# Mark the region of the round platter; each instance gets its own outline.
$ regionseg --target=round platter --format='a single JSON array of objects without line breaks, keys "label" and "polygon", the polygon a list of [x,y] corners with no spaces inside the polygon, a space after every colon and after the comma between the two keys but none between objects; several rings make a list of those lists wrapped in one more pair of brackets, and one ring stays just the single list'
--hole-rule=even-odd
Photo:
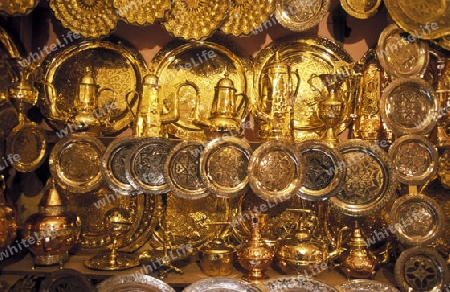
[{"label": "round platter", "polygon": [[325,16],[329,10],[331,1],[329,0],[281,0],[276,2],[275,16],[277,20],[282,26],[291,30],[292,31],[298,31],[298,32],[307,30],[319,24],[319,23]]},{"label": "round platter", "polygon": [[262,291],[272,292],[287,291],[291,291],[314,292],[318,291],[325,292],[339,292],[336,289],[319,280],[304,276],[299,275],[295,276],[283,276],[263,281],[259,286],[262,286]]},{"label": "round platter", "polygon": [[51,273],[47,276],[45,278],[40,285],[40,291],[45,292],[51,292],[63,290],[66,291],[79,291],[94,292],[98,290],[95,287],[89,280],[89,278],[76,270],[64,268]]},{"label": "round platter", "polygon": [[336,287],[339,292],[399,292],[399,290],[393,286],[388,284],[373,280],[363,279],[353,279],[341,284]]},{"label": "round platter", "polygon": [[129,292],[133,291],[146,292],[175,292],[175,290],[167,284],[160,280],[153,277],[149,275],[119,275],[108,278],[97,285],[98,292]]},{"label": "round platter", "polygon": [[376,14],[381,4],[381,0],[360,1],[356,0],[341,0],[340,3],[343,9],[350,15],[356,18],[361,19],[366,19],[371,17]]},{"label": "round platter", "polygon": [[224,292],[240,292],[244,291],[249,292],[261,292],[260,289],[245,281],[238,279],[223,277],[209,277],[211,278],[202,279],[193,283],[187,287],[182,291],[187,292],[219,292],[217,291]]}]

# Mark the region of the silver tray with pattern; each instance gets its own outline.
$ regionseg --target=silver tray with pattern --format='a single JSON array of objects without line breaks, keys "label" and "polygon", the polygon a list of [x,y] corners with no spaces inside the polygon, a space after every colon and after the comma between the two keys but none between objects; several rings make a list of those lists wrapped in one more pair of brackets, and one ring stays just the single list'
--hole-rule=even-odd
[{"label": "silver tray with pattern", "polygon": [[363,279],[354,279],[336,286],[339,292],[398,292],[399,290],[393,286],[388,284],[373,280]]},{"label": "silver tray with pattern", "polygon": [[300,275],[295,276],[281,276],[276,278],[263,281],[259,286],[261,286],[261,290],[266,292],[280,292],[284,291],[301,292],[318,292],[316,291],[325,292],[338,292],[338,290],[319,280],[313,278]]},{"label": "silver tray with pattern", "polygon": [[117,275],[119,276],[114,276],[107,279],[98,284],[97,288],[99,292],[160,292],[176,292],[172,287],[160,280],[148,275]]},{"label": "silver tray with pattern", "polygon": [[321,20],[325,17],[330,7],[331,1],[329,0],[280,0],[276,2],[275,17],[282,26],[292,31],[305,31],[319,24]]},{"label": "silver tray with pattern", "polygon": [[244,292],[242,291],[249,292],[261,292],[261,290],[255,286],[247,282],[240,279],[231,278],[227,277],[209,277],[211,278],[202,279],[195,282],[187,287],[182,291],[187,292]]}]

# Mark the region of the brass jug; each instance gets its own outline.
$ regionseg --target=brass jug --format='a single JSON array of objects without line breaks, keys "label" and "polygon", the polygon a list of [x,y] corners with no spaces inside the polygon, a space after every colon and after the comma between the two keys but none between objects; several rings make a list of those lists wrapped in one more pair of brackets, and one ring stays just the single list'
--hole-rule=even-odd
[{"label": "brass jug", "polygon": [[[273,140],[279,140],[294,141],[294,118],[293,114],[294,108],[294,102],[297,95],[300,84],[300,77],[297,71],[291,72],[289,65],[281,61],[278,52],[276,52],[274,60],[263,73],[261,77],[260,96],[260,100],[256,108],[256,117],[260,120],[259,133],[259,138],[264,141]],[[294,86],[292,75],[297,78],[297,84]]]},{"label": "brass jug", "polygon": [[355,222],[355,226],[352,231],[351,236],[349,240],[346,245],[346,250],[344,250],[340,257],[340,261],[339,266],[343,273],[350,277],[359,278],[369,278],[374,276],[378,267],[379,263],[376,257],[368,248],[364,240],[366,238],[361,230],[358,226],[357,220]]},{"label": "brass jug", "polygon": [[[225,77],[219,80],[215,87],[215,92],[210,113],[208,119],[202,119],[200,116],[199,104],[200,106],[200,94],[197,94],[197,99],[193,124],[203,129],[206,136],[211,140],[225,134],[232,136],[237,136],[243,133],[241,128],[241,124],[245,118],[246,113],[246,109],[248,105],[248,97],[243,93],[236,93],[236,89],[232,80],[225,73]],[[242,98],[238,101],[239,95]]]}]

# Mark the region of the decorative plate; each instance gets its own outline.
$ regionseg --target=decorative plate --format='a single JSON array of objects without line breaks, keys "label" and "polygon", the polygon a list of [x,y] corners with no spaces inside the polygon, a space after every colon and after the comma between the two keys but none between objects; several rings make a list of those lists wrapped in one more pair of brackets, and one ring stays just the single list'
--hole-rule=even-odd
[{"label": "decorative plate", "polygon": [[438,202],[423,194],[408,194],[397,199],[392,206],[390,214],[390,218],[394,227],[398,240],[405,244],[412,245],[426,245],[432,242],[440,236],[444,228],[445,222],[445,218],[444,213]]},{"label": "decorative plate", "polygon": [[[178,138],[186,140],[207,140],[203,130],[193,124],[195,109],[199,108],[199,115],[204,118],[210,114],[217,82],[227,74],[233,82],[237,93],[247,93],[247,83],[246,74],[252,71],[249,59],[244,57],[241,53],[230,44],[222,45],[210,42],[193,42],[189,43],[174,41],[159,51],[152,61],[152,66],[155,73],[159,78],[160,91],[159,98],[170,110],[175,98],[179,98],[179,105],[180,119],[175,123],[166,125],[168,133]],[[189,86],[182,86],[187,81],[193,82],[198,86],[201,99],[201,103],[197,105],[196,92],[194,88]]]},{"label": "decorative plate", "polygon": [[421,0],[385,0],[384,3],[394,21],[404,30],[422,39],[435,39],[446,35],[450,33],[450,6],[448,2],[443,0],[439,1],[429,1],[425,2]]},{"label": "decorative plate", "polygon": [[8,15],[13,16],[21,16],[29,14],[38,4],[40,2],[37,0],[5,0],[1,2],[0,3],[0,12],[4,12]]},{"label": "decorative plate", "polygon": [[450,283],[450,276],[449,269],[445,261],[440,254],[433,249],[428,247],[412,247],[402,252],[396,262],[395,267],[395,278],[398,286],[400,287],[401,291],[444,291],[444,288],[448,288],[448,283]]},{"label": "decorative plate", "polygon": [[155,20],[164,18],[165,13],[171,8],[171,0],[167,0],[147,1],[149,0],[142,1],[114,0],[113,4],[119,16],[123,19],[128,23],[142,25],[153,24]]},{"label": "decorative plate", "polygon": [[72,269],[64,268],[65,269],[58,270],[51,273],[41,282],[40,286],[39,291],[45,292],[66,291],[79,291],[94,292],[98,290],[94,286],[87,277],[78,271]]},{"label": "decorative plate", "polygon": [[409,134],[424,135],[430,132],[437,122],[438,100],[431,85],[419,78],[400,78],[389,84],[384,90],[380,103],[381,116],[383,120],[393,132],[399,135],[407,135]]},{"label": "decorative plate", "polygon": [[[21,123],[21,121],[8,135],[6,143],[6,151],[5,155],[11,154],[13,159],[9,161],[15,169],[21,172],[31,172],[38,168],[44,161],[46,155],[47,143],[46,135],[44,130],[36,124],[29,121]],[[18,159],[16,161],[16,155],[18,155]]]},{"label": "decorative plate", "polygon": [[[311,37],[297,38],[287,38],[272,42],[270,45],[261,50],[255,58],[253,92],[248,96],[254,96],[251,102],[253,109],[257,108],[258,102],[261,78],[266,66],[271,64],[276,51],[278,52],[280,60],[289,64],[292,72],[298,71],[301,80],[294,105],[294,130],[295,140],[299,141],[311,138],[314,139],[320,138],[317,132],[324,128],[324,124],[318,117],[318,102],[323,97],[318,93],[327,91],[321,83],[312,88],[307,82],[313,74],[317,74],[334,73],[339,66],[353,62],[351,56],[340,46],[328,39],[316,36]],[[341,133],[349,124],[352,118],[346,117],[338,127],[336,132]],[[348,107],[348,113],[352,113],[354,110]]]},{"label": "decorative plate", "polygon": [[396,169],[398,176],[398,180],[402,183],[409,185],[422,185],[436,174],[438,169],[438,154],[435,146],[431,144],[428,139],[420,135],[405,135],[396,140],[391,146],[389,150],[389,155]]},{"label": "decorative plate", "polygon": [[305,162],[305,178],[298,194],[301,197],[307,200],[317,201],[318,200],[325,200],[334,195],[341,190],[345,183],[346,169],[340,166],[344,164],[344,157],[336,150],[327,146],[327,144],[317,140],[308,140],[299,144],[298,149],[300,154]]},{"label": "decorative plate", "polygon": [[201,177],[200,172],[200,156],[203,151],[204,147],[203,143],[194,141],[183,141],[174,147],[168,156],[164,168],[165,177],[173,194],[185,199],[197,199],[205,197],[209,194]]},{"label": "decorative plate", "polygon": [[130,184],[137,190],[144,193],[158,194],[167,193],[170,189],[164,175],[164,165],[168,155],[173,148],[173,144],[170,140],[163,138],[144,138],[137,142],[134,148],[127,154],[125,165],[126,176]]},{"label": "decorative plate", "polygon": [[261,292],[260,289],[247,282],[243,280],[231,278],[223,277],[209,277],[211,278],[202,279],[195,282],[190,285],[183,290],[185,292],[209,292],[207,291],[213,292],[217,291],[224,292]]},{"label": "decorative plate", "polygon": [[176,292],[172,287],[160,280],[148,275],[118,275],[109,278],[103,281],[97,285],[98,292],[129,292],[133,291],[146,292]]},{"label": "decorative plate", "polygon": [[388,284],[373,280],[363,279],[354,279],[336,286],[339,292],[398,292],[399,290],[393,286]]},{"label": "decorative plate", "polygon": [[250,145],[244,140],[234,137],[229,136],[217,138],[209,142],[200,156],[200,174],[208,190],[213,194],[217,196],[230,198],[239,195],[246,191],[249,179],[247,174],[247,170],[252,152]]},{"label": "decorative plate", "polygon": [[50,170],[51,174],[62,188],[73,193],[86,193],[92,191],[100,186],[102,182],[101,163],[101,159],[105,150],[104,144],[98,139],[85,133],[73,133],[58,141],[55,145],[50,155],[49,162]]},{"label": "decorative plate", "polygon": [[249,182],[252,189],[258,196],[265,200],[275,202],[285,201],[298,192],[302,184],[305,173],[305,166],[302,157],[291,143],[273,140],[264,143],[255,150],[252,155],[248,167]]},{"label": "decorative plate", "polygon": [[82,35],[87,38],[97,38],[107,35],[115,28],[119,18],[113,6],[113,0],[51,0],[49,5],[57,19],[61,21],[62,25],[71,31]]},{"label": "decorative plate", "polygon": [[446,148],[442,154],[439,159],[438,176],[439,176],[441,185],[446,189],[450,189],[450,149]]},{"label": "decorative plate", "polygon": [[343,9],[350,15],[356,18],[361,19],[367,19],[371,17],[376,14],[381,3],[381,0],[360,1],[358,0],[340,0],[340,3]]},{"label": "decorative plate", "polygon": [[440,47],[448,51],[450,51],[450,35],[445,35],[447,36],[443,36],[443,37],[436,40],[434,40]]},{"label": "decorative plate", "polygon": [[226,34],[230,34],[234,36],[248,35],[251,33],[256,34],[263,31],[263,25],[266,29],[266,22],[274,20],[270,18],[275,8],[275,0],[258,0],[256,1],[244,0],[242,1],[230,1],[230,5],[227,19],[220,29]]},{"label": "decorative plate", "polygon": [[307,30],[319,24],[319,23],[325,16],[329,10],[331,1],[329,0],[278,0],[276,4],[275,17],[280,24],[289,30],[298,32]]},{"label": "decorative plate", "polygon": [[135,191],[134,187],[130,184],[126,176],[126,172],[125,167],[126,159],[130,151],[134,148],[140,139],[125,137],[117,139],[110,143],[106,149],[105,153],[102,158],[101,170],[105,181],[110,188],[119,193],[125,194],[129,194]]},{"label": "decorative plate", "polygon": [[322,291],[320,292],[339,292],[336,289],[319,280],[313,278],[300,275],[295,276],[282,276],[267,280],[263,281],[259,286],[262,286],[262,291],[273,292],[289,291],[296,292],[300,291],[305,292],[311,291],[312,292]]},{"label": "decorative plate", "polygon": [[376,50],[380,64],[387,73],[395,77],[419,77],[423,76],[428,66],[429,60],[429,50],[428,43],[419,39],[415,39],[414,35],[407,33],[395,24],[391,24],[384,29],[380,35],[377,45]]},{"label": "decorative plate", "polygon": [[202,40],[209,37],[213,33],[220,27],[227,17],[230,3],[228,0],[198,0],[194,1],[174,0],[172,8],[162,24],[166,29],[170,33],[175,37],[190,41],[193,40]]},{"label": "decorative plate", "polygon": [[[69,131],[73,125],[67,122],[74,113],[74,102],[78,94],[79,84],[86,72],[86,68],[90,68],[97,85],[101,88],[111,88],[114,92],[103,90],[98,97],[98,111],[91,113],[103,122],[98,130],[104,135],[114,134],[126,128],[133,120],[132,113],[127,109],[126,94],[132,91],[142,92],[142,72],[146,69],[145,62],[137,50],[121,42],[101,41],[83,42],[79,44],[66,47],[57,51],[53,54],[48,55],[43,64],[43,78],[46,83],[53,84],[55,91],[49,86],[40,89],[41,101],[41,110],[48,119],[51,126],[59,130]],[[133,108],[137,107],[138,101],[137,95],[129,99],[130,107]],[[108,102],[115,102],[115,107],[105,107]]]},{"label": "decorative plate", "polygon": [[394,198],[397,180],[395,170],[388,156],[378,145],[362,140],[354,139],[339,143],[336,147],[344,157],[345,164],[340,167],[347,167],[345,184],[342,190],[329,200],[332,208],[337,212],[341,212],[346,215],[355,217],[368,216],[381,210]]}]

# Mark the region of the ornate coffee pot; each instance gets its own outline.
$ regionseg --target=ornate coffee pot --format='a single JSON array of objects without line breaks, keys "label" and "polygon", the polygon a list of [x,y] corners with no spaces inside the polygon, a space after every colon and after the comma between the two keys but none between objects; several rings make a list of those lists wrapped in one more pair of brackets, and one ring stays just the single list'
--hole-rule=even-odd
[{"label": "ornate coffee pot", "polygon": [[[300,84],[300,77],[297,71],[292,73],[289,65],[281,61],[278,52],[276,52],[274,60],[267,68],[261,77],[260,95],[260,99],[259,103],[256,107],[256,117],[260,120],[259,137],[262,141],[275,140],[279,140],[294,141],[294,116],[293,118],[294,103]],[[295,86],[292,76],[297,77],[297,82]]]}]

